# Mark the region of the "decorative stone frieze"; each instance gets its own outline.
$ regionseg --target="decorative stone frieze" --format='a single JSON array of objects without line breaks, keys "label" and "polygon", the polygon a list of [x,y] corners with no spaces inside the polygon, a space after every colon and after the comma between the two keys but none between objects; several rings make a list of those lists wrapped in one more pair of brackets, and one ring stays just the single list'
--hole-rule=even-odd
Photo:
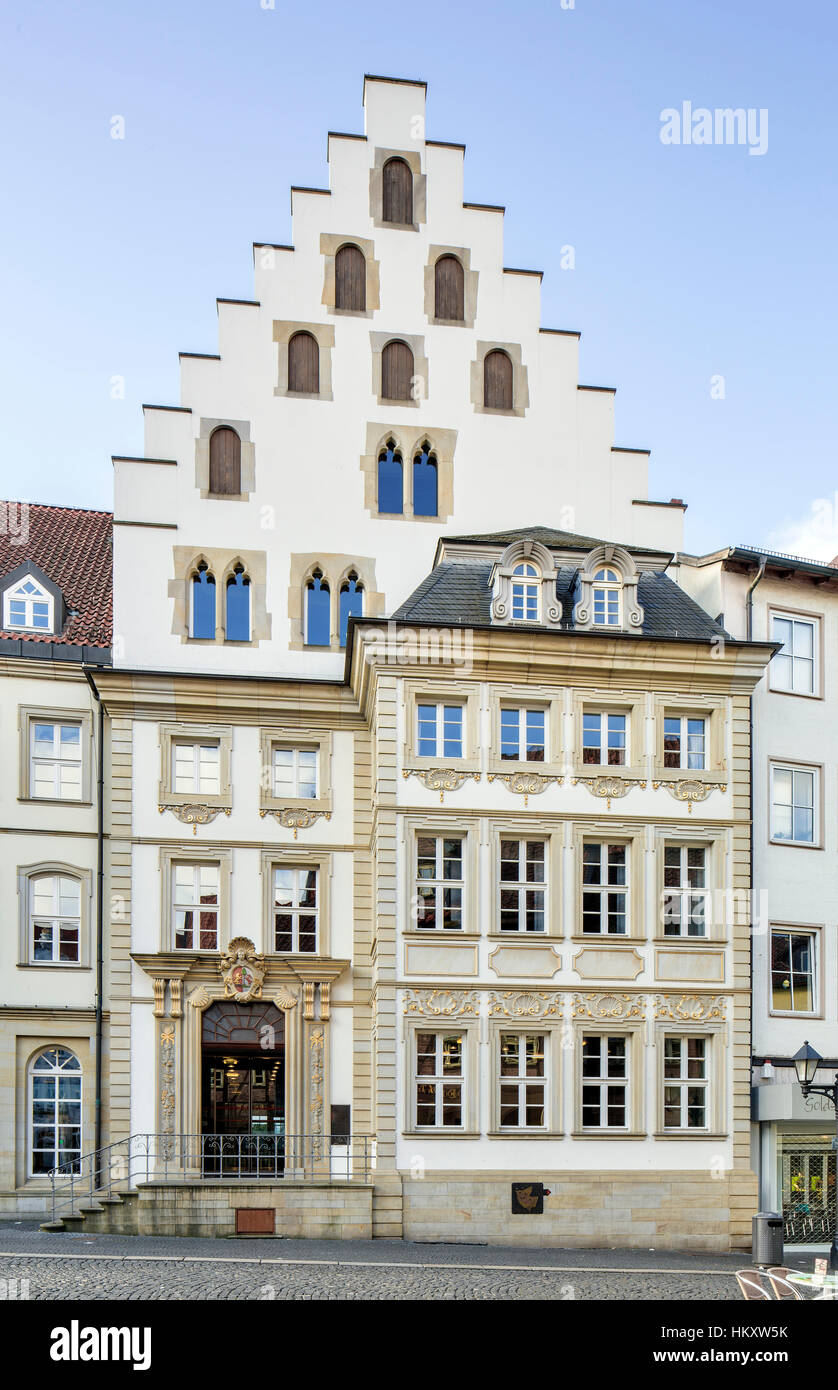
[{"label": "decorative stone frieze", "polygon": [[521,990],[517,991],[489,992],[489,1016],[500,1016],[512,1019],[538,1020],[563,1017],[561,995],[542,991]]},{"label": "decorative stone frieze", "polygon": [[229,817],[231,813],[231,808],[214,806],[203,803],[196,802],[184,804],[161,803],[157,805],[159,813],[170,812],[183,824],[192,825],[193,829],[193,834],[197,834],[197,826],[211,824],[221,813]]},{"label": "decorative stone frieze", "polygon": [[626,796],[631,788],[635,786],[645,788],[647,784],[646,779],[626,778],[611,776],[595,776],[593,777],[576,777],[572,779],[572,785],[582,784],[587,786],[592,795],[597,798],[606,800],[606,808],[610,809],[612,799],[620,799]]},{"label": "decorative stone frieze", "polygon": [[680,996],[670,995],[655,995],[655,1018],[670,1020],[677,1022],[705,1022],[726,1020],[727,996],[711,995],[691,995],[685,994]]},{"label": "decorative stone frieze", "polygon": [[594,1021],[624,1021],[645,1019],[646,997],[641,994],[634,995],[610,992],[604,993],[574,994],[573,999],[573,1017],[587,1019]]},{"label": "decorative stone frieze", "polygon": [[460,990],[432,989],[434,990],[407,990],[404,999],[404,1015],[415,1015],[435,1017],[479,1016],[479,995],[476,991]]},{"label": "decorative stone frieze", "polygon": [[548,775],[527,771],[518,771],[506,773],[490,773],[487,777],[487,782],[502,781],[512,793],[524,796],[524,805],[528,804],[529,796],[543,793],[551,783],[561,786],[564,782],[564,776]]},{"label": "decorative stone frieze", "polygon": [[667,788],[675,800],[687,803],[689,813],[692,814],[693,804],[705,801],[713,790],[727,791],[727,783],[694,779],[652,781],[652,787],[656,790],[662,787]]},{"label": "decorative stone frieze", "polygon": [[440,791],[440,802],[444,801],[445,792],[459,791],[469,777],[479,783],[482,775],[479,771],[466,771],[448,768],[412,769],[404,769],[402,774],[405,779],[411,776],[417,776],[427,790]]},{"label": "decorative stone frieze", "polygon": [[321,816],[327,821],[331,821],[332,811],[322,809],[312,810],[306,808],[262,808],[259,813],[261,818],[270,815],[274,817],[282,828],[293,830],[294,839],[298,839],[298,830],[303,829],[309,829]]}]

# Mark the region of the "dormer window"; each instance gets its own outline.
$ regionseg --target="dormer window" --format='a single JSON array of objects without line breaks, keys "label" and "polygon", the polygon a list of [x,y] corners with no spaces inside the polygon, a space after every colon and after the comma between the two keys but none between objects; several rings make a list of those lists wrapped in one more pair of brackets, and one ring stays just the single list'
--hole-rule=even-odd
[{"label": "dormer window", "polygon": [[621,589],[622,587],[621,578],[616,570],[609,568],[602,568],[595,573],[593,583],[593,621],[595,625],[620,626]]},{"label": "dormer window", "polygon": [[539,570],[532,563],[523,563],[514,567],[512,575],[512,621],[538,622],[539,618],[541,577]]},{"label": "dormer window", "polygon": [[638,600],[639,571],[632,555],[625,548],[612,545],[600,545],[587,555],[577,574],[577,599],[573,611],[573,625],[576,630],[640,630],[643,626],[644,612]]},{"label": "dormer window", "polygon": [[14,585],[7,589],[4,595],[3,614],[3,625],[5,629],[38,632],[54,632],[54,597],[31,575],[26,575]]},{"label": "dormer window", "polygon": [[556,587],[558,574],[554,558],[549,550],[537,541],[519,540],[507,547],[493,568],[490,582],[493,590],[492,607],[492,619],[494,623],[523,623],[540,624],[550,628],[559,628],[561,621],[562,609],[557,597]]}]

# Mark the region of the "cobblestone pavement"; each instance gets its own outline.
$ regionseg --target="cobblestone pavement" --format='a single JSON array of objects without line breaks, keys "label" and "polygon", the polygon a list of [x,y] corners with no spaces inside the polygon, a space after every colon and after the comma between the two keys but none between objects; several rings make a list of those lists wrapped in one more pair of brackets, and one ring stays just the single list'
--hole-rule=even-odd
[{"label": "cobblestone pavement", "polygon": [[242,1300],[493,1300],[728,1301],[739,1297],[732,1272],[745,1262],[741,1256],[705,1256],[653,1251],[571,1250],[424,1244],[396,1241],[211,1240],[45,1234],[31,1223],[0,1223],[0,1280],[8,1291],[33,1300],[114,1299],[182,1301],[209,1299]]}]

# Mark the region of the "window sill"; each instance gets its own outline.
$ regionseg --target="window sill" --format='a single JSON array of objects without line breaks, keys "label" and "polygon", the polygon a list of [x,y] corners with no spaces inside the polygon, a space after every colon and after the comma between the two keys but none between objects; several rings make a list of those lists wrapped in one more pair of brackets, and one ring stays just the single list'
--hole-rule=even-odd
[{"label": "window sill", "polygon": [[92,799],[49,797],[29,795],[24,795],[16,797],[19,803],[29,803],[67,806],[86,807],[91,807],[93,803]]},{"label": "window sill", "polygon": [[564,776],[564,768],[562,763],[554,761],[510,759],[505,760],[491,759],[488,766],[488,772],[496,777],[509,773],[532,773],[554,778]]},{"label": "window sill", "polygon": [[620,779],[639,781],[648,780],[648,773],[643,765],[633,765],[598,763],[576,763],[573,768],[572,777],[577,780],[588,777],[614,777]]},{"label": "window sill", "polygon": [[158,807],[163,810],[174,810],[187,806],[201,805],[220,811],[232,812],[232,798],[228,795],[195,793],[169,793],[158,795]]},{"label": "window sill", "polygon": [[821,843],[802,842],[782,839],[776,839],[770,836],[769,844],[773,846],[818,851],[822,850],[826,847]]},{"label": "window sill", "polygon": [[511,942],[518,943],[531,941],[537,944],[546,943],[560,943],[566,939],[561,934],[541,932],[515,931],[493,931],[486,933],[486,939],[493,942]]},{"label": "window sill", "polygon": [[648,943],[648,938],[644,936],[631,934],[602,933],[590,932],[582,934],[573,934],[570,939],[573,944],[589,944],[593,942],[603,942],[635,945]]},{"label": "window sill", "polygon": [[694,1130],[665,1130],[663,1131],[655,1131],[652,1136],[656,1140],[664,1140],[691,1141],[696,1140],[713,1141],[726,1140],[730,1137],[727,1133],[720,1131]]},{"label": "window sill", "polygon": [[324,813],[333,811],[333,803],[331,797],[321,798],[310,798],[289,797],[281,799],[267,798],[260,803],[260,813],[268,813],[276,811],[305,809],[310,811]]},{"label": "window sill", "polygon": [[636,1141],[648,1139],[650,1134],[640,1131],[627,1131],[600,1129],[589,1129],[591,1130],[572,1131],[570,1135],[572,1139]]},{"label": "window sill", "polygon": [[420,1128],[404,1129],[401,1134],[405,1137],[422,1137],[432,1139],[450,1139],[461,1140],[465,1139],[478,1140],[482,1137],[481,1132],[471,1130],[467,1131],[453,1127],[447,1129],[440,1128]]},{"label": "window sill", "polygon": [[565,1131],[546,1129],[542,1127],[522,1128],[511,1127],[500,1129],[491,1129],[487,1131],[486,1137],[493,1139],[537,1139],[548,1140],[565,1138]]},{"label": "window sill", "polygon": [[482,933],[471,929],[437,928],[415,928],[402,931],[402,938],[411,942],[433,939],[449,939],[477,941],[481,939]]},{"label": "window sill", "polygon": [[412,754],[404,761],[403,774],[419,773],[450,768],[455,771],[472,773],[481,771],[479,758],[441,754],[432,756]]},{"label": "window sill", "polygon": [[787,690],[769,685],[769,693],[798,698],[821,701],[825,698],[823,694],[819,692],[811,692]]},{"label": "window sill", "polygon": [[823,1011],[813,1012],[809,1012],[790,1010],[782,1010],[771,1008],[768,1011],[768,1016],[784,1019],[817,1020],[822,1020],[826,1017]]},{"label": "window sill", "polygon": [[697,780],[715,785],[723,783],[727,785],[730,779],[727,769],[723,766],[712,769],[707,767],[698,768],[666,767],[656,764],[653,770],[653,782]]},{"label": "window sill", "polygon": [[723,947],[729,945],[728,938],[715,938],[707,936],[695,936],[679,935],[667,936],[654,936],[653,941],[655,945],[669,946],[673,945]]},{"label": "window sill", "polygon": [[17,963],[16,968],[21,970],[90,972],[92,968],[89,964],[66,962],[62,963],[53,961],[37,962],[22,961]]}]

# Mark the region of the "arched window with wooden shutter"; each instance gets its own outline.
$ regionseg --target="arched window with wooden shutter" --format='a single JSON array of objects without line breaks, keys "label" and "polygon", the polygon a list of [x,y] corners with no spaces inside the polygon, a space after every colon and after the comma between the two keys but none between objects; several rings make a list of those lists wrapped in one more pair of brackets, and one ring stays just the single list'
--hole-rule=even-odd
[{"label": "arched window with wooden shutter", "polygon": [[414,362],[413,353],[406,343],[400,340],[395,340],[386,344],[382,353],[382,398],[395,401],[408,401],[412,399],[412,382],[414,374]]},{"label": "arched window with wooden shutter", "polygon": [[335,258],[335,308],[348,311],[361,312],[366,311],[366,259],[357,245],[347,244],[339,249]]},{"label": "arched window with wooden shutter", "polygon": [[319,347],[316,340],[310,332],[300,331],[291,337],[288,348],[288,392],[319,394]]},{"label": "arched window with wooden shutter", "polygon": [[412,173],[406,161],[398,157],[394,157],[386,161],[383,167],[383,221],[403,225],[413,223],[413,178]]},{"label": "arched window with wooden shutter", "polygon": [[489,352],[484,359],[484,406],[488,408],[511,410],[513,406],[513,373],[512,362],[506,352],[497,349]]},{"label": "arched window with wooden shutter", "polygon": [[237,495],[241,493],[241,440],[236,431],[229,427],[223,426],[214,430],[210,437],[209,448],[210,461],[209,466],[209,493],[215,495]]},{"label": "arched window with wooden shutter", "polygon": [[435,262],[435,318],[461,322],[464,321],[464,271],[461,263],[454,255],[443,255]]}]

